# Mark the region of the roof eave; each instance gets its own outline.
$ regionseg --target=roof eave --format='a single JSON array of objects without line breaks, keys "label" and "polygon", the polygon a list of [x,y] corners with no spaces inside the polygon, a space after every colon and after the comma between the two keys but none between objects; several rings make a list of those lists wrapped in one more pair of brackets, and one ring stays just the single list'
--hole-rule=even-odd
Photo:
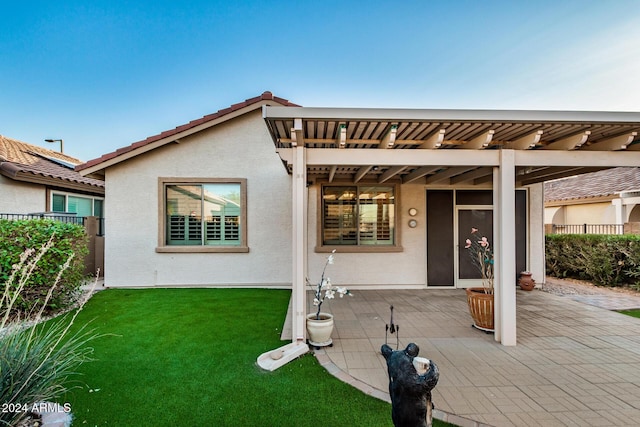
[{"label": "roof eave", "polygon": [[[50,186],[99,195],[104,196],[105,192],[104,186],[93,185],[91,184],[72,181],[60,178],[46,176],[18,170],[1,167],[0,170],[0,174],[16,181],[24,182],[41,185]],[[3,163],[2,166],[8,165],[7,163]]]},{"label": "roof eave", "polygon": [[[285,99],[273,96],[264,98],[266,93],[261,96],[245,101],[251,104],[239,108],[235,108],[238,104],[213,114],[224,112],[224,114],[180,131],[173,130],[164,132],[168,135],[152,141],[148,140],[157,137],[151,137],[122,148],[112,153],[106,154],[101,157],[77,166],[75,170],[84,176],[93,175],[103,176],[105,169],[149,151],[173,142],[179,143],[181,139],[189,136],[248,113],[276,103],[280,105],[287,104],[292,106],[282,108],[299,108],[296,104],[291,103]],[[175,129],[188,126],[188,124]]]},{"label": "roof eave", "polygon": [[336,120],[376,120],[391,121],[452,120],[473,122],[478,121],[492,121],[499,122],[503,121],[522,122],[590,122],[613,123],[632,123],[640,121],[640,112],[579,111],[512,110],[419,109],[346,108],[304,107],[290,107],[268,106],[264,110],[263,115],[265,119],[285,119],[290,118]]},{"label": "roof eave", "polygon": [[544,205],[546,207],[554,207],[572,205],[588,204],[607,203],[619,197],[617,194],[608,194],[610,195],[591,196],[570,198],[547,200],[545,200]]}]

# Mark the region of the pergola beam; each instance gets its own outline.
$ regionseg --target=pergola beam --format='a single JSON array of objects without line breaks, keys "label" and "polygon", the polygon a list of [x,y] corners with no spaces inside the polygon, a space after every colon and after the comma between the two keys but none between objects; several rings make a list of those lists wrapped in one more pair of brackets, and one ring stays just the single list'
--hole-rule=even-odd
[{"label": "pergola beam", "polygon": [[303,123],[301,118],[295,118],[294,121],[294,126],[291,130],[291,143],[293,147],[299,146],[303,147],[305,145],[304,138]]},{"label": "pergola beam", "polygon": [[576,171],[575,175],[582,167],[578,166],[570,167],[566,167],[554,166],[556,167],[551,167],[539,169],[529,173],[522,173],[515,176],[522,181],[537,181],[535,182],[545,181],[553,179],[555,178],[550,178],[561,173]]},{"label": "pergola beam", "polygon": [[364,166],[359,169],[356,174],[354,178],[354,183],[356,183],[360,181],[372,168],[372,166],[370,165],[368,166]]},{"label": "pergola beam", "polygon": [[468,167],[451,167],[443,171],[435,174],[431,176],[426,179],[426,184],[432,184],[440,182],[447,180],[452,177],[468,171],[471,169]]},{"label": "pergola beam", "polygon": [[[498,159],[498,150],[459,150],[454,154],[449,150],[411,150],[403,149],[385,150],[349,148],[344,149],[330,148],[307,148],[307,165],[323,166],[335,164],[352,166],[356,167],[366,165],[406,166],[417,165],[425,166],[429,165],[434,166],[496,166]],[[281,149],[280,153],[287,149]]]},{"label": "pergola beam", "polygon": [[385,172],[381,174],[378,180],[378,183],[383,183],[387,181],[396,175],[405,170],[409,166],[394,166],[389,168],[385,171]]},{"label": "pergola beam", "polygon": [[539,142],[543,133],[543,130],[539,130],[529,134],[517,139],[513,141],[507,142],[504,147],[510,149],[519,149],[521,150],[534,148]]},{"label": "pergola beam", "polygon": [[609,168],[603,167],[586,167],[582,168],[562,168],[565,170],[558,171],[555,173],[544,176],[538,177],[531,177],[524,175],[521,184],[524,185],[528,185],[546,181],[554,180],[587,173],[595,172]]},{"label": "pergola beam", "polygon": [[338,132],[337,143],[339,148],[345,148],[346,146],[346,135],[347,131],[345,123],[340,123],[338,128]]},{"label": "pergola beam", "polygon": [[379,147],[379,148],[383,149],[387,149],[392,148],[396,140],[397,128],[397,124],[393,123],[391,126],[384,136],[380,142]]},{"label": "pergola beam", "polygon": [[440,148],[444,140],[446,129],[440,129],[431,135],[416,148],[425,149],[429,149]]},{"label": "pergola beam", "polygon": [[588,146],[584,146],[581,150],[601,150],[605,151],[612,150],[622,150],[626,149],[629,144],[634,140],[638,133],[636,132],[631,132],[631,133],[622,135],[615,137],[609,138],[595,143]]},{"label": "pergola beam", "polygon": [[640,163],[640,153],[624,151],[605,151],[597,153],[580,150],[564,151],[521,150],[520,150],[515,150],[516,162],[516,166],[524,166],[541,167],[558,166],[565,167],[569,166],[582,167],[587,167],[591,166],[598,167],[637,167]]},{"label": "pergola beam", "polygon": [[483,168],[478,168],[467,172],[457,176],[450,178],[450,184],[452,185],[468,181],[475,180],[487,176],[492,176],[493,172],[492,168],[485,167],[481,167]]},{"label": "pergola beam", "polygon": [[418,168],[404,177],[403,182],[405,184],[412,182],[425,176],[426,175],[441,169],[441,166],[426,166]]},{"label": "pergola beam", "polygon": [[330,169],[329,176],[329,182],[331,183],[333,180],[335,176],[337,169],[337,165],[332,165]]},{"label": "pergola beam", "polygon": [[479,149],[488,147],[492,140],[495,130],[489,130],[467,142],[463,144],[460,148],[469,149]]},{"label": "pergola beam", "polygon": [[590,131],[585,131],[575,135],[553,142],[541,148],[543,149],[552,150],[573,150],[582,146],[587,140],[591,133]]}]

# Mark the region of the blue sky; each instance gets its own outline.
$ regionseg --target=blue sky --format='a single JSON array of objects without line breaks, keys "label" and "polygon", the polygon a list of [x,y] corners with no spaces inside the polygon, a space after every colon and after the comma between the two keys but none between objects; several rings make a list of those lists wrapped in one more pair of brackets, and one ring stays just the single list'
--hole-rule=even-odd
[{"label": "blue sky", "polygon": [[58,149],[42,141],[47,138],[64,138],[65,152],[86,161],[267,91],[305,106],[418,108],[454,108],[640,111],[640,1],[605,0],[589,1],[326,1],[120,1],[26,1],[4,2],[0,8],[3,21],[0,32],[0,134],[37,145]]}]

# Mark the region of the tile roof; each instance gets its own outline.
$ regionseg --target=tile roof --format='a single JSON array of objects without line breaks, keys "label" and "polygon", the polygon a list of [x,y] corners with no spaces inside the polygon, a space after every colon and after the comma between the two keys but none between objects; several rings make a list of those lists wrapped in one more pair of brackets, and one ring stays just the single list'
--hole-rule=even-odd
[{"label": "tile roof", "polygon": [[640,190],[640,168],[619,167],[590,173],[568,178],[546,182],[544,185],[545,202],[581,199],[609,196],[625,191]]},{"label": "tile roof", "polygon": [[0,135],[0,173],[12,179],[28,181],[31,177],[36,178],[42,177],[51,180],[51,185],[66,187],[70,184],[94,187],[94,191],[104,192],[104,181],[82,176],[72,168],[64,165],[74,166],[83,163],[79,159],[54,151]]},{"label": "tile roof", "polygon": [[259,96],[247,99],[243,102],[231,105],[231,106],[190,122],[175,128],[147,138],[146,139],[118,149],[113,152],[105,154],[98,158],[89,161],[76,167],[77,171],[86,169],[125,154],[149,144],[180,133],[223,117],[237,111],[255,104],[258,104],[263,101],[273,101],[283,106],[299,107],[299,105],[292,103],[285,99],[275,96],[270,91],[265,91]]}]

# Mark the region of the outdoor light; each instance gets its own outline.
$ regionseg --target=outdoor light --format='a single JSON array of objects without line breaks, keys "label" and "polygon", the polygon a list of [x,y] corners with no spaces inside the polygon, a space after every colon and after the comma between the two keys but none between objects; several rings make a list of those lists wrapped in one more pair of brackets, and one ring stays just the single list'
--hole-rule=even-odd
[{"label": "outdoor light", "polygon": [[53,143],[58,142],[60,143],[60,153],[63,153],[63,140],[61,139],[45,139],[44,141],[49,143]]}]

